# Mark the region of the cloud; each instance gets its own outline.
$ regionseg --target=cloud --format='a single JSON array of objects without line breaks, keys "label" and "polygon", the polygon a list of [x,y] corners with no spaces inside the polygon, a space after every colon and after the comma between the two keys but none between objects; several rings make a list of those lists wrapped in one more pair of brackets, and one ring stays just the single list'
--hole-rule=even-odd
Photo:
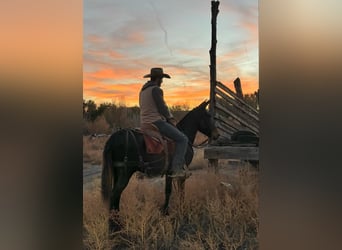
[{"label": "cloud", "polygon": [[[184,1],[137,1],[130,1],[106,0],[98,1],[84,0],[84,53],[83,57],[84,81],[84,97],[99,101],[120,100],[128,105],[136,105],[140,86],[147,80],[142,77],[148,73],[151,67],[163,67],[165,72],[169,73],[172,78],[164,81],[165,97],[171,104],[185,102],[191,105],[196,105],[209,96],[209,68],[210,30],[210,2],[199,2],[194,0]],[[257,0],[242,0],[238,1],[228,0],[220,3],[218,20],[217,75],[222,82],[231,82],[238,76],[242,79],[244,92],[257,88],[258,66],[257,50],[258,32],[257,19],[258,15]]]},{"label": "cloud", "polygon": [[238,32],[242,34],[244,33],[248,36],[242,38],[245,40],[251,40],[257,44],[258,36],[258,1],[254,0],[244,0],[236,1],[230,0],[220,5],[222,9],[222,15],[227,15],[232,17],[226,19],[231,20],[225,24],[230,26],[229,27],[231,30],[234,27],[235,32]]},{"label": "cloud", "polygon": [[84,88],[84,99],[91,99],[99,103],[107,102],[124,104],[128,106],[132,106],[137,105],[138,94],[142,85],[140,84],[102,84],[97,82],[96,84],[87,84]]},{"label": "cloud", "polygon": [[257,19],[258,15],[258,1],[254,0],[241,0],[237,1],[233,0],[228,0],[224,2],[221,2],[219,8],[221,13],[225,13],[228,12],[237,16],[241,18],[241,20],[244,20]]},{"label": "cloud", "polygon": [[165,99],[169,106],[178,105],[187,105],[191,107],[195,106],[201,103],[204,99],[208,99],[209,97],[209,93],[208,82],[204,83],[198,83],[197,89],[192,86],[185,86],[172,89],[167,90],[169,91],[164,91],[164,95]]},{"label": "cloud", "polygon": [[89,41],[90,43],[97,44],[101,44],[99,43],[103,42],[103,37],[99,36],[100,35],[91,34],[89,35],[87,35],[85,39]]}]

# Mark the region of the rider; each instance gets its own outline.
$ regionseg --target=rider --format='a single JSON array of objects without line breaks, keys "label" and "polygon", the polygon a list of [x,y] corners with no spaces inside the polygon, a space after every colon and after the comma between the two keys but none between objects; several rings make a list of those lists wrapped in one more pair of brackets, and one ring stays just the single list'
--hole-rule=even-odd
[{"label": "rider", "polygon": [[151,79],[144,84],[139,94],[140,116],[140,120],[141,126],[145,124],[154,124],[162,135],[171,139],[175,142],[175,150],[173,159],[171,165],[171,170],[170,177],[185,177],[186,173],[184,169],[184,159],[188,144],[188,140],[187,136],[177,129],[175,120],[164,100],[163,94],[163,90],[160,88],[164,78],[171,78],[169,75],[164,73],[162,68],[152,68],[149,73],[143,77]]}]

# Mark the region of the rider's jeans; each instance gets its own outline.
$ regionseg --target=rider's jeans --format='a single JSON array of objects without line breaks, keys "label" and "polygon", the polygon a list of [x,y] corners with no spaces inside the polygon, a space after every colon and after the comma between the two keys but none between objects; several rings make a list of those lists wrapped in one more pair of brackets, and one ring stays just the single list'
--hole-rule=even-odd
[{"label": "rider's jeans", "polygon": [[184,160],[188,144],[188,139],[186,135],[179,130],[174,126],[167,122],[162,120],[158,120],[153,123],[157,126],[161,134],[171,139],[175,142],[175,153],[172,162],[171,168],[173,171],[181,169],[184,165]]}]

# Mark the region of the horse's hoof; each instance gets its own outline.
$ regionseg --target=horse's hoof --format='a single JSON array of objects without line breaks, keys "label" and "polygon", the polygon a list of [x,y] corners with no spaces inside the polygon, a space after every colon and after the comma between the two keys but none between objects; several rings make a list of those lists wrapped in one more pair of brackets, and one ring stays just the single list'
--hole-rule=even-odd
[{"label": "horse's hoof", "polygon": [[161,208],[161,212],[163,216],[168,216],[169,214],[168,208]]},{"label": "horse's hoof", "polygon": [[108,221],[109,237],[113,237],[113,234],[121,230],[122,230],[123,226],[118,215],[117,214],[113,214],[111,218],[110,217]]}]

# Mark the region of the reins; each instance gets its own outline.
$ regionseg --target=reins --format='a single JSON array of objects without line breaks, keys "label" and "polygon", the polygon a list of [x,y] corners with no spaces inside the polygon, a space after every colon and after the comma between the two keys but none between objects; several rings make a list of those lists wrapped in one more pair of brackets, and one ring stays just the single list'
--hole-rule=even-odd
[{"label": "reins", "polygon": [[197,145],[192,144],[191,146],[197,149],[200,149],[206,147],[208,144],[209,138],[206,139],[202,142]]}]

